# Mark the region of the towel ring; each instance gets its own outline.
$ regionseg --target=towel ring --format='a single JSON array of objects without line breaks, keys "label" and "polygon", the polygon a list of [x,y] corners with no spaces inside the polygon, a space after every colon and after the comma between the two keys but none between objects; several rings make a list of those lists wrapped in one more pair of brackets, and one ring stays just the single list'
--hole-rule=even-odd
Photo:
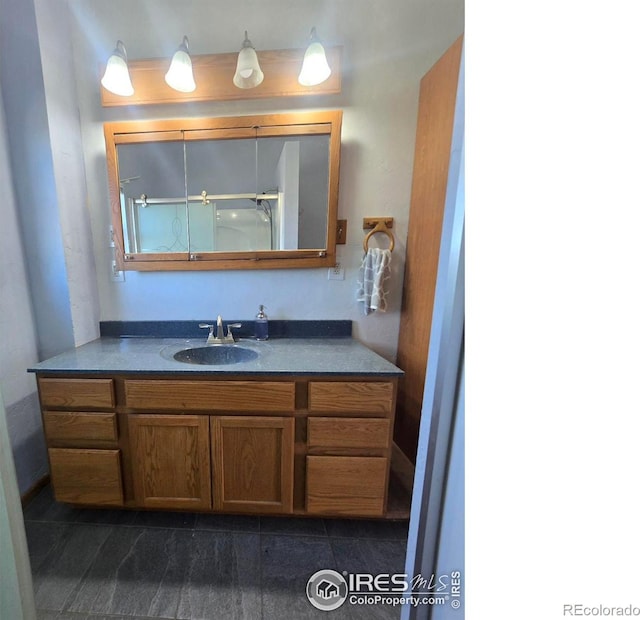
[{"label": "towel ring", "polygon": [[389,239],[389,251],[392,252],[394,248],[395,244],[395,240],[392,232],[388,229],[383,220],[379,220],[375,226],[365,237],[363,243],[364,252],[366,253],[368,250],[368,243],[370,238],[375,234],[380,232],[385,234]]}]

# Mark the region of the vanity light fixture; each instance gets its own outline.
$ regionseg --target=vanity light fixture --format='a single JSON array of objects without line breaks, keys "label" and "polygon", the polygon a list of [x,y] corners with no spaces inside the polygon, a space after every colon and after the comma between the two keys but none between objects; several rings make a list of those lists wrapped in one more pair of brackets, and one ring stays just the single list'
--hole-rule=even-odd
[{"label": "vanity light fixture", "polygon": [[[211,101],[320,94],[337,94],[341,92],[342,46],[325,48],[318,38],[315,26],[311,31],[307,48],[270,50],[257,53],[246,31],[240,53],[225,53],[190,56],[188,37],[184,36],[181,44],[171,58],[153,58],[129,60],[122,41],[118,40],[117,46],[109,59],[101,81],[100,94],[103,107]],[[194,79],[194,68],[198,74],[197,85]],[[131,82],[135,83],[135,92]]]},{"label": "vanity light fixture", "polygon": [[196,87],[193,75],[192,63],[189,51],[189,44],[187,36],[184,36],[181,44],[174,54],[168,71],[165,76],[166,83],[172,88],[177,91],[186,93],[193,92]]},{"label": "vanity light fixture", "polygon": [[104,88],[117,95],[122,96],[131,96],[134,92],[129,73],[127,62],[127,57],[126,50],[122,41],[118,40],[116,46],[108,60],[105,72],[102,78],[101,83]]},{"label": "vanity light fixture", "polygon": [[233,80],[234,85],[239,88],[248,89],[255,87],[262,83],[264,76],[259,64],[256,51],[248,37],[247,31],[245,31],[245,37],[242,48],[239,53],[236,70]]},{"label": "vanity light fixture", "polygon": [[310,37],[310,43],[305,52],[302,67],[297,81],[304,86],[315,86],[327,80],[331,74],[331,70],[328,64],[324,48],[322,44],[317,36],[315,27],[312,27]]}]

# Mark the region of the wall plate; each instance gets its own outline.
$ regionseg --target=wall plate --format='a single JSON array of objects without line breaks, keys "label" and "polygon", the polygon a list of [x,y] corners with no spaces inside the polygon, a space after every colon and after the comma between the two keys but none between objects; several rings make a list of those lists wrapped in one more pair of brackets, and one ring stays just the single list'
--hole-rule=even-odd
[{"label": "wall plate", "polygon": [[328,270],[328,280],[345,280],[345,271],[343,267],[338,262],[335,267],[330,267]]},{"label": "wall plate", "polygon": [[111,265],[111,281],[118,282],[124,282],[125,280],[124,270],[118,270],[116,260],[112,258]]}]

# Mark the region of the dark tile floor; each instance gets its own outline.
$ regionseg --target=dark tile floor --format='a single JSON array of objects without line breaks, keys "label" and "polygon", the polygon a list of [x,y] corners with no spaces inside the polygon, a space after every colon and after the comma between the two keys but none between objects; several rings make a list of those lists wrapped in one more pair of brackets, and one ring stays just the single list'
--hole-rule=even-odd
[{"label": "dark tile floor", "polygon": [[39,620],[175,619],[210,620],[243,619],[249,620],[362,619],[396,619],[400,617],[400,607],[344,605],[329,615],[312,607],[305,594],[306,581],[317,570],[329,568],[342,572],[392,573],[404,571],[407,529],[407,521],[337,520],[239,516],[183,513],[75,509],[54,501],[50,488],[46,487],[25,508],[25,519]]}]

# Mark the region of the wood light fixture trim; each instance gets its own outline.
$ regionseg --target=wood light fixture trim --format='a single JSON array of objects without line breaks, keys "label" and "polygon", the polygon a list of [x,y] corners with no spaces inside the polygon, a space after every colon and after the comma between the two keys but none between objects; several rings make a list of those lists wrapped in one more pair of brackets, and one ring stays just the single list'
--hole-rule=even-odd
[{"label": "wood light fixture trim", "polygon": [[258,59],[264,75],[264,81],[252,89],[242,89],[235,86],[233,82],[238,56],[238,52],[219,54],[191,56],[196,89],[190,93],[176,91],[166,84],[164,77],[170,61],[164,58],[127,61],[134,92],[132,96],[119,96],[101,87],[101,100],[104,107],[245,99],[324,94],[340,94],[341,88],[342,46],[325,48],[327,59],[332,71],[330,77],[323,83],[313,86],[303,86],[297,82],[305,49],[258,51]]}]

